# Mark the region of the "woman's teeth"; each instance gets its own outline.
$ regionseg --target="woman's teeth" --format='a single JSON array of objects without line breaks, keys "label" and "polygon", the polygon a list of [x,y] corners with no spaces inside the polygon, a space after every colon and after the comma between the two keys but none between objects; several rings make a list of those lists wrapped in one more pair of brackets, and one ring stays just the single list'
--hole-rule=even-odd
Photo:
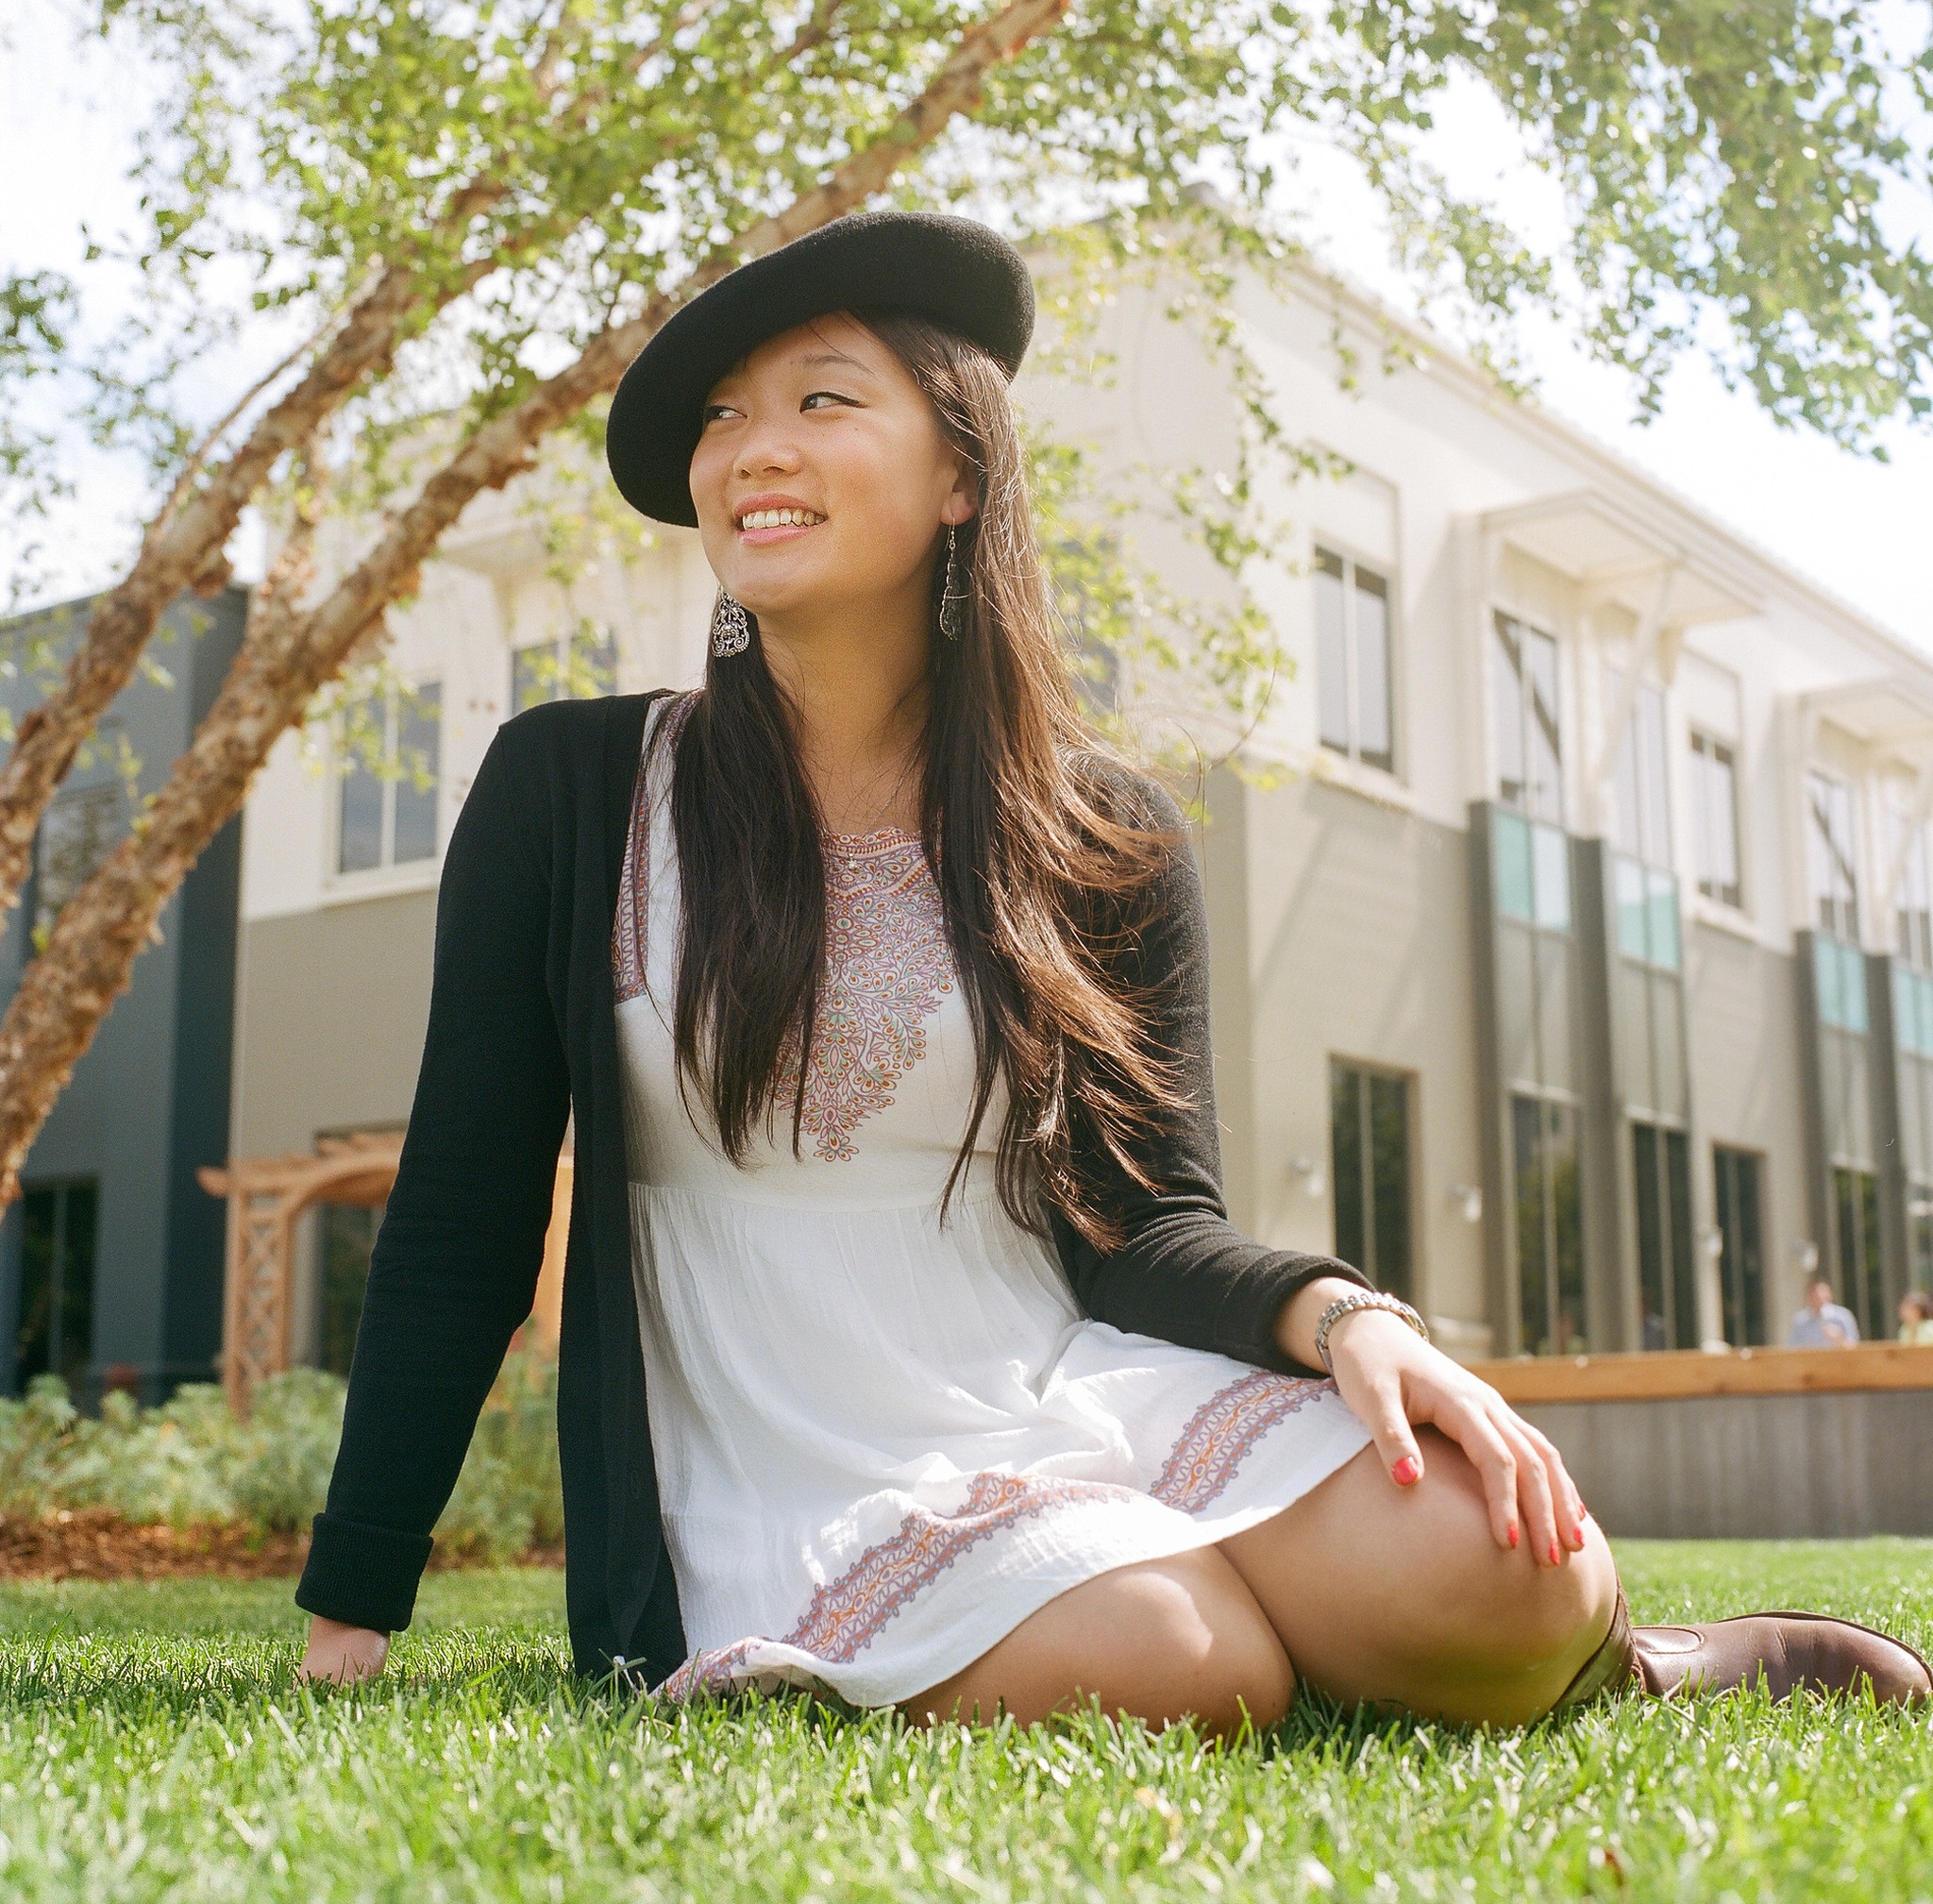
[{"label": "woman's teeth", "polygon": [[794,509],[774,510],[770,509],[751,512],[739,518],[739,526],[742,531],[782,526],[813,526],[826,519],[823,515],[808,511]]}]

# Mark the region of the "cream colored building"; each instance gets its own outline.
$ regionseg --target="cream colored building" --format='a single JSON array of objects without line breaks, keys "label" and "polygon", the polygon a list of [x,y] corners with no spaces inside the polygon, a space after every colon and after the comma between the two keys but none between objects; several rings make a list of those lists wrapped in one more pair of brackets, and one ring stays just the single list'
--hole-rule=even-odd
[{"label": "cream colored building", "polygon": [[[1933,947],[1925,825],[1933,786],[1933,666],[1895,636],[1347,288],[1305,272],[1286,295],[1245,287],[1235,315],[1289,437],[1330,453],[1344,473],[1280,482],[1267,503],[1290,528],[1251,579],[1293,661],[1236,771],[1218,768],[1202,785],[1220,1104],[1232,1210],[1268,1241],[1350,1254],[1419,1302],[1453,1348],[1467,1355],[1782,1339],[1808,1267],[1823,1263],[1865,1323],[1884,1323],[1904,1284],[1933,1279]],[[237,1154],[306,1150],[321,1137],[404,1122],[426,1012],[438,852],[496,725],[577,660],[622,691],[696,680],[713,586],[691,533],[614,539],[567,584],[549,574],[543,536],[513,496],[475,507],[395,625],[395,671],[420,691],[391,716],[435,769],[433,788],[317,766],[287,738],[250,798],[244,829],[233,1125]],[[1216,367],[1154,298],[1126,294],[1107,323],[1113,382],[1023,379],[1023,397],[1123,473],[1226,463],[1237,411]],[[297,1348],[336,1360],[367,1234],[327,1211],[304,1254]],[[1214,588],[1217,573],[1170,523],[1151,515],[1141,544],[1178,586]],[[1193,722],[1211,752],[1223,739],[1206,713]]]}]

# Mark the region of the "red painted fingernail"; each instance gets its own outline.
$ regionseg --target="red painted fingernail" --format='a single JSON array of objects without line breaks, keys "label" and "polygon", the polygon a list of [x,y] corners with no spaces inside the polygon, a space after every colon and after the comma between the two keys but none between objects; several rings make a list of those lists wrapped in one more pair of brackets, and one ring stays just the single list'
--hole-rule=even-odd
[{"label": "red painted fingernail", "polygon": [[1512,1549],[1516,1549],[1520,1543],[1520,1535],[1518,1526],[1513,1523],[1508,1528],[1507,1532],[1508,1543]]},{"label": "red painted fingernail", "polygon": [[1561,1551],[1558,1542],[1554,1538],[1550,1544],[1550,1562],[1554,1567],[1561,1564]]},{"label": "red painted fingernail", "polygon": [[1409,1486],[1419,1478],[1420,1472],[1420,1464],[1415,1457],[1405,1456],[1392,1468],[1392,1477],[1399,1486]]}]

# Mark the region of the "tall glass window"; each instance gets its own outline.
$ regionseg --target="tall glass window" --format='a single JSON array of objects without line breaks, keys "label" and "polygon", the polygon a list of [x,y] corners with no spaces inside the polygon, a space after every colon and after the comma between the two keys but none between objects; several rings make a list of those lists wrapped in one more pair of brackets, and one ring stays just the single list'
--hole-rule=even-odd
[{"label": "tall glass window", "polygon": [[[430,682],[401,692],[390,687],[345,713],[338,814],[337,870],[348,874],[434,858],[438,849],[437,816],[440,767],[441,683]],[[379,762],[371,761],[364,747],[346,738],[353,733],[376,740]]]},{"label": "tall glass window", "polygon": [[1408,1299],[1412,1285],[1409,1162],[1408,1081],[1402,1076],[1332,1059],[1332,1161],[1335,1194],[1336,1255],[1362,1270],[1380,1288]]},{"label": "tall glass window", "polygon": [[1760,1156],[1757,1154],[1722,1145],[1713,1145],[1717,1222],[1721,1240],[1720,1275],[1723,1331],[1726,1341],[1737,1348],[1766,1343],[1760,1188]]},{"label": "tall glass window", "polygon": [[1561,826],[1563,820],[1561,733],[1559,716],[1556,643],[1552,636],[1501,612],[1494,620],[1492,671],[1499,800],[1537,819]]},{"label": "tall glass window", "polygon": [[1699,1342],[1688,1145],[1684,1131],[1634,1120],[1633,1130],[1640,1301],[1640,1345],[1644,1350],[1694,1349]]},{"label": "tall glass window", "polygon": [[1691,776],[1697,856],[1696,872],[1700,892],[1718,902],[1734,907],[1742,906],[1735,750],[1732,746],[1696,730],[1690,735]]},{"label": "tall glass window", "polygon": [[1895,950],[1901,957],[1920,971],[1933,971],[1933,900],[1929,900],[1926,828],[1925,824],[1896,811],[1888,814],[1890,861],[1896,873],[1893,902]]},{"label": "tall glass window", "polygon": [[1584,1353],[1588,1347],[1584,1309],[1583,1253],[1577,1170],[1577,1120],[1572,1105],[1519,1093],[1511,1097],[1514,1162],[1521,1346],[1524,1352],[1541,1355]]},{"label": "tall glass window", "polygon": [[1845,783],[1816,771],[1807,772],[1806,784],[1807,858],[1818,930],[1850,945],[1858,943],[1857,854],[1852,790]]},{"label": "tall glass window", "polygon": [[[1653,867],[1669,868],[1672,863],[1669,806],[1665,703],[1662,692],[1650,682],[1640,682],[1632,699],[1629,718],[1624,725],[1615,760],[1615,842],[1620,851]],[[1621,707],[1627,684],[1621,671],[1609,671],[1611,699]]]},{"label": "tall glass window", "polygon": [[600,624],[584,619],[554,638],[516,648],[513,652],[511,705],[513,716],[537,704],[558,699],[594,698],[614,692],[616,681],[616,648],[614,631]]},{"label": "tall glass window", "polygon": [[36,1376],[50,1373],[63,1378],[72,1391],[79,1387],[93,1356],[93,1295],[98,1201],[97,1180],[87,1178],[31,1186],[22,1191],[21,1296],[15,1341],[15,1381],[22,1389]]},{"label": "tall glass window", "polygon": [[1390,589],[1386,578],[1344,556],[1318,548],[1315,557],[1318,690],[1321,744],[1384,770],[1394,770]]},{"label": "tall glass window", "polygon": [[1836,1242],[1838,1246],[1841,1299],[1854,1314],[1865,1341],[1884,1341],[1893,1334],[1884,1297],[1877,1179],[1872,1171],[1837,1166],[1832,1171]]}]

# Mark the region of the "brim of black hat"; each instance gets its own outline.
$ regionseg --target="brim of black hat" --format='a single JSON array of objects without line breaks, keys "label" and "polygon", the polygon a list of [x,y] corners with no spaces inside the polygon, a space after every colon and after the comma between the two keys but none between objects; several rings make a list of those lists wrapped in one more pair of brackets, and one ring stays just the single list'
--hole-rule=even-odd
[{"label": "brim of black hat", "polygon": [[700,431],[703,400],[721,377],[765,340],[832,312],[891,311],[927,317],[982,345],[1012,379],[1026,351],[1034,322],[1034,294],[1023,259],[1006,240],[977,221],[941,214],[885,211],[843,217],[730,273],[671,315],[627,371],[613,399],[607,429],[607,461],[621,495],[644,514],[663,522],[696,527],[688,472]]}]

